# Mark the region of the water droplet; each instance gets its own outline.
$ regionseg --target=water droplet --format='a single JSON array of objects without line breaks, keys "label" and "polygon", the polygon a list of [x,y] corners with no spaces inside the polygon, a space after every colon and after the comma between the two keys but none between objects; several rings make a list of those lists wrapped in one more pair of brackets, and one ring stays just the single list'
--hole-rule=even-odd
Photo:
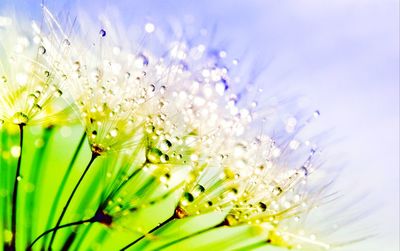
[{"label": "water droplet", "polygon": [[160,93],[163,94],[164,94],[166,90],[166,86],[161,86],[160,89]]},{"label": "water droplet", "polygon": [[154,24],[152,23],[146,23],[144,29],[145,27],[145,31],[148,33],[150,33],[154,32],[155,28]]},{"label": "water droplet", "polygon": [[147,66],[149,63],[149,59],[143,54],[139,54],[135,62],[135,65],[139,68],[144,67],[142,66]]},{"label": "water droplet", "polygon": [[103,29],[101,29],[99,33],[101,37],[105,37],[106,35],[106,31]]},{"label": "water droplet", "polygon": [[191,193],[187,192],[185,192],[183,196],[182,201],[181,200],[182,205],[187,205],[192,202],[194,201],[194,197]]},{"label": "water droplet", "polygon": [[29,105],[32,105],[36,103],[37,101],[37,96],[34,94],[29,94],[27,98],[27,101]]},{"label": "water droplet", "polygon": [[224,81],[226,82],[222,81],[215,84],[215,90],[218,95],[222,96],[228,88],[228,84],[227,86],[226,81]]},{"label": "water droplet", "polygon": [[291,140],[289,144],[289,147],[293,150],[295,150],[299,148],[300,144],[300,142],[296,140]]},{"label": "water droplet", "polygon": [[34,94],[38,99],[41,95],[41,91],[38,90],[34,91],[33,95]]},{"label": "water droplet", "polygon": [[307,167],[303,165],[301,168],[302,173],[303,171],[304,176],[308,176],[308,172],[309,174],[308,169]]},{"label": "water droplet", "polygon": [[278,186],[274,188],[272,192],[273,194],[273,195],[277,196],[281,194],[283,191],[281,187],[279,186]]},{"label": "water droplet", "polygon": [[39,46],[38,51],[40,54],[45,54],[46,52],[46,48],[43,46]]},{"label": "water droplet", "polygon": [[259,201],[258,206],[262,212],[265,212],[267,208],[266,204],[262,203],[264,202],[260,202]]},{"label": "water droplet", "polygon": [[160,177],[160,181],[163,183],[167,183],[171,176],[169,173],[167,173],[165,174]]},{"label": "water droplet", "polygon": [[154,84],[150,84],[149,88],[150,92],[154,92],[156,88]]},{"label": "water droplet", "polygon": [[20,146],[12,146],[10,150],[11,155],[15,158],[18,158],[19,157],[21,153],[21,149]]},{"label": "water droplet", "polygon": [[80,69],[81,65],[79,61],[75,61],[73,65],[73,69],[77,71]]},{"label": "water droplet", "polygon": [[168,151],[172,145],[172,144],[169,140],[165,140],[161,143],[160,147],[162,151]]},{"label": "water droplet", "polygon": [[62,92],[60,89],[57,89],[54,93],[55,96],[58,97],[62,96],[63,93]]},{"label": "water droplet", "polygon": [[146,157],[149,162],[156,164],[161,162],[161,157],[163,154],[159,149],[155,148],[150,148],[147,152],[147,153]]},{"label": "water droplet", "polygon": [[162,154],[160,158],[160,161],[163,163],[167,162],[169,160],[169,156],[166,154]]},{"label": "water droplet", "polygon": [[38,105],[40,104],[35,104],[32,109],[34,112],[38,112],[42,110],[42,106]]},{"label": "water droplet", "polygon": [[70,41],[68,39],[64,39],[63,42],[64,45],[69,46],[70,46]]},{"label": "water droplet", "polygon": [[109,132],[111,137],[116,137],[118,134],[118,129],[115,128],[113,129]]},{"label": "water droplet", "polygon": [[90,135],[92,139],[95,139],[97,135],[97,131],[95,130],[94,129],[91,133],[91,135]]},{"label": "water droplet", "polygon": [[195,188],[195,191],[199,194],[205,192],[205,189],[202,185],[198,184],[197,184]]},{"label": "water droplet", "polygon": [[314,111],[313,116],[314,118],[318,118],[320,116],[320,112],[321,111],[318,110]]},{"label": "water droplet", "polygon": [[1,76],[0,81],[0,83],[4,83],[4,85],[7,81],[7,80],[6,76]]},{"label": "water droplet", "polygon": [[154,132],[155,128],[154,126],[150,124],[151,125],[147,125],[145,129],[146,132],[150,134]]},{"label": "water droplet", "polygon": [[45,76],[48,77],[50,76],[50,72],[46,70],[44,73]]}]

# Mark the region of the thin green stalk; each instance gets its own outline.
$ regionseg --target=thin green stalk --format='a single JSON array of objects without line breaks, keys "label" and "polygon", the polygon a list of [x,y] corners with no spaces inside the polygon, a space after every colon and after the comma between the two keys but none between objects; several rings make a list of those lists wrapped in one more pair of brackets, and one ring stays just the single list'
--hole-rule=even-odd
[{"label": "thin green stalk", "polygon": [[[90,229],[91,229],[93,225],[90,225],[88,226],[84,229],[83,234],[82,232],[79,236],[79,238],[76,243],[75,248],[74,250],[79,251],[80,248],[82,243],[85,239],[85,238],[90,231]],[[74,230],[77,231],[78,231],[78,229]]]},{"label": "thin green stalk", "polygon": [[[159,250],[161,250],[165,248],[173,245],[177,243],[190,238],[201,234],[210,230],[211,229],[215,228],[215,227],[211,227],[200,231],[186,236],[173,241],[165,244],[157,248]],[[215,226],[217,227],[219,226]]]},{"label": "thin green stalk", "polygon": [[[70,176],[73,167],[82,148],[86,138],[86,133],[84,132],[78,144],[67,168],[67,170],[63,177],[63,178],[55,196],[55,198],[52,204],[52,205],[48,219],[46,229],[50,228],[52,223],[55,216],[56,210],[60,200],[66,184]],[[44,245],[45,245],[47,237],[46,235],[44,242],[43,241]]]},{"label": "thin green stalk", "polygon": [[102,210],[106,207],[109,201],[113,197],[127,184],[128,184],[129,181],[140,172],[143,166],[141,168],[137,169],[127,178],[113,191],[110,193],[100,206],[99,208]]},{"label": "thin green stalk", "polygon": [[68,237],[61,249],[61,251],[68,251],[72,244],[74,242],[77,235],[77,232],[75,231],[73,231]]},{"label": "thin green stalk", "polygon": [[158,229],[162,227],[171,221],[175,219],[176,219],[176,215],[174,213],[172,216],[167,219],[163,222],[152,229],[146,234],[143,235],[134,241],[123,247],[120,251],[124,251],[128,249],[129,248],[134,245],[141,240],[148,234],[152,233]]},{"label": "thin green stalk", "polygon": [[85,220],[78,221],[66,224],[56,227],[50,229],[44,232],[35,239],[31,244],[27,246],[26,251],[30,251],[36,242],[40,240],[43,237],[50,233],[60,229],[72,226],[80,225],[86,223],[91,223],[95,222],[95,220],[93,216],[92,218]]},{"label": "thin green stalk", "polygon": [[[95,243],[96,243],[100,245],[104,244],[103,243],[106,239],[106,237],[108,233],[107,231],[110,231],[107,229],[102,229],[100,233],[98,233],[97,238],[96,236]],[[77,244],[77,249],[74,251],[79,251],[79,247]]]},{"label": "thin green stalk", "polygon": [[15,251],[16,249],[17,225],[16,227],[17,215],[17,200],[18,188],[20,177],[22,159],[23,135],[23,129],[25,125],[26,124],[19,124],[20,138],[19,142],[20,152],[18,159],[15,178],[14,179],[14,185],[12,197],[12,203],[11,224],[12,238],[8,248],[7,246],[7,251]]},{"label": "thin green stalk", "polygon": [[84,171],[74,188],[69,197],[59,217],[55,227],[56,228],[51,237],[48,250],[52,250],[52,245],[55,239],[55,238],[57,231],[57,227],[59,227],[64,216],[71,202],[73,197],[82,181],[84,178],[90,167],[94,161],[99,155],[98,153],[92,152],[92,154],[91,158]]}]

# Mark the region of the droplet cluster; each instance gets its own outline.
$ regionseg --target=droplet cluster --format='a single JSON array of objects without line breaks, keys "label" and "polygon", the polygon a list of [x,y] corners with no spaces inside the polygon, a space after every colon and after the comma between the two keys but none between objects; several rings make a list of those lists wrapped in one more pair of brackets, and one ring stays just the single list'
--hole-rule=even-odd
[{"label": "droplet cluster", "polygon": [[[76,122],[70,116],[78,116],[86,134],[92,153],[105,158],[115,157],[105,173],[106,183],[101,204],[98,209],[99,222],[111,227],[136,211],[153,205],[176,193],[179,198],[175,212],[177,219],[213,212],[227,212],[226,218],[222,224],[227,226],[268,224],[272,227],[266,243],[284,247],[310,250],[315,247],[329,250],[330,245],[320,240],[312,233],[308,234],[302,227],[307,215],[314,209],[320,190],[319,184],[313,188],[308,179],[315,173],[319,150],[313,140],[302,140],[298,135],[305,126],[321,115],[317,109],[305,120],[296,114],[287,114],[282,118],[274,113],[279,105],[272,99],[271,104],[263,105],[263,90],[242,82],[239,73],[233,69],[241,67],[239,60],[230,56],[227,50],[213,48],[202,42],[190,43],[184,39],[172,39],[162,45],[169,49],[162,54],[138,44],[132,44],[128,47],[112,38],[113,26],[104,24],[93,32],[93,40],[89,40],[81,34],[67,35],[52,16],[48,14],[47,21],[52,32],[47,32],[34,23],[32,37],[22,37],[17,34],[12,34],[16,43],[5,48],[13,48],[12,54],[4,59],[5,68],[0,68],[0,129],[4,124],[27,125],[39,122],[46,126]],[[154,39],[161,28],[148,21],[143,28],[146,39]],[[21,149],[12,147],[8,154],[15,158],[19,156]],[[20,55],[35,54],[35,59],[27,60]],[[61,127],[61,134],[70,135],[68,129]],[[264,128],[273,127],[273,130],[254,130],[259,127]],[[134,45],[139,50],[131,50]]]}]

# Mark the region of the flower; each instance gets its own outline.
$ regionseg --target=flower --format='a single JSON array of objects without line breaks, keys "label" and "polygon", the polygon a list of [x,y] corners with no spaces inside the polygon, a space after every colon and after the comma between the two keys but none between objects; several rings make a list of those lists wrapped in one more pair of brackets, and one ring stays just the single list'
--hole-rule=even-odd
[{"label": "flower", "polygon": [[21,125],[34,124],[40,124],[48,126],[67,122],[70,118],[70,104],[63,97],[63,83],[59,79],[53,64],[45,62],[47,61],[51,62],[46,52],[46,48],[41,44],[40,38],[31,32],[19,30],[11,18],[6,26],[0,28],[1,43],[0,50],[1,59],[0,78],[0,123]]},{"label": "flower", "polygon": [[[331,179],[314,179],[319,151],[317,145],[298,138],[302,129],[311,119],[302,120],[300,115],[281,118],[277,104],[263,104],[261,90],[240,82],[239,73],[232,69],[240,63],[226,58],[227,52],[187,38],[175,37],[160,41],[167,50],[162,53],[130,38],[127,31],[122,32],[122,38],[117,39],[117,29],[107,20],[102,20],[102,25],[85,29],[85,23],[75,23],[74,27],[63,26],[44,6],[45,29],[33,24],[34,35],[30,39],[9,35],[17,43],[13,57],[6,57],[2,72],[4,89],[0,92],[1,121],[22,126],[38,123],[44,128],[63,122],[70,117],[58,112],[67,109],[76,113],[85,132],[71,160],[61,186],[57,188],[56,203],[61,197],[64,187],[68,183],[79,154],[86,136],[92,156],[68,198],[54,228],[47,229],[29,244],[29,249],[45,235],[52,233],[49,248],[69,248],[93,240],[84,236],[93,230],[89,226],[84,232],[78,231],[81,227],[96,225],[93,236],[97,235],[95,244],[101,246],[104,241],[112,242],[112,248],[121,246],[123,251],[132,246],[137,249],[182,248],[198,244],[195,248],[244,249],[257,246],[274,246],[307,250],[329,249],[335,246],[333,242],[307,225],[307,220],[322,203],[331,196],[326,189]],[[69,226],[76,226],[64,244],[56,240],[56,233]],[[154,35],[162,29],[148,22],[142,29],[148,39],[156,39]],[[84,179],[97,156],[102,156],[102,162],[97,163],[89,178]],[[81,202],[76,202],[78,187],[88,189]],[[14,226],[11,246],[16,247]],[[20,149],[22,153],[23,132],[21,128]],[[23,162],[20,154],[17,171]],[[111,238],[112,234],[119,235],[118,241]],[[48,224],[53,222],[53,210]],[[19,171],[14,184],[18,185]],[[45,237],[42,249],[48,244]],[[207,243],[207,239],[215,235],[214,239]],[[320,116],[317,110],[312,117]],[[58,106],[63,102],[69,106]],[[76,209],[74,214],[67,210]]]}]

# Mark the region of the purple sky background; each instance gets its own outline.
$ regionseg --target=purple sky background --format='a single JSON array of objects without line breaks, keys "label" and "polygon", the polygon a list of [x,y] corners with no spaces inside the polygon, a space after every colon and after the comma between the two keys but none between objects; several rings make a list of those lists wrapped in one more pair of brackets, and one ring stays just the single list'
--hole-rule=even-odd
[{"label": "purple sky background", "polygon": [[[369,250],[395,251],[399,248],[399,76],[399,2],[392,0],[340,0],[332,1],[304,0],[294,1],[284,0],[210,1],[173,1],[169,0],[147,1],[105,1],[74,0],[76,1],[47,1],[48,6],[58,11],[62,8],[71,9],[72,14],[77,8],[93,14],[104,12],[112,5],[119,9],[124,22],[135,20],[152,20],[156,25],[172,19],[179,19],[188,15],[207,24],[217,24],[217,36],[228,44],[230,53],[240,55],[246,50],[250,59],[268,64],[259,79],[259,83],[265,83],[271,92],[281,92],[288,89],[308,96],[312,104],[320,110],[322,114],[316,126],[321,129],[331,129],[334,136],[341,139],[328,147],[327,160],[331,166],[335,160],[346,165],[339,182],[360,191],[369,191],[368,200],[360,202],[362,206],[377,205],[377,210],[372,217],[371,221],[381,233]],[[23,10],[33,13],[39,9],[39,0],[17,0]]]}]

